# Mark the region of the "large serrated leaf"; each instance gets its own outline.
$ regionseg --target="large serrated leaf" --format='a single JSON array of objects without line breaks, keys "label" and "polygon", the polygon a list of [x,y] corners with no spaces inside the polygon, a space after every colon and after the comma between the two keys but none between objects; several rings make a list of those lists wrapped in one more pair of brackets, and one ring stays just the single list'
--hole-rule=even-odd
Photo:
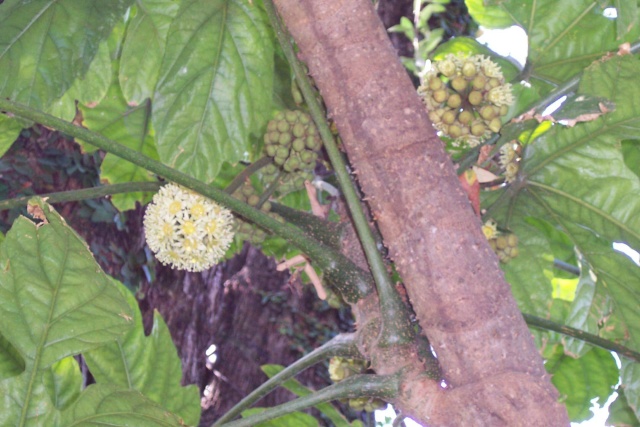
[{"label": "large serrated leaf", "polygon": [[132,0],[37,0],[31,1],[9,0],[0,5],[0,89],[0,95],[37,108],[47,108],[56,99],[62,96],[72,84],[76,78],[84,75],[96,53],[100,42],[109,35],[113,26],[122,16]]},{"label": "large serrated leaf", "polygon": [[167,411],[138,392],[133,390],[120,390],[111,385],[95,384],[87,388],[73,406],[63,412],[58,423],[54,424],[45,424],[46,426],[65,427],[93,427],[98,426],[127,427],[131,426],[140,427],[184,427],[182,420]]},{"label": "large serrated leaf", "polygon": [[520,26],[526,31],[529,38],[529,52],[528,61],[532,67],[531,76],[546,82],[560,83],[576,74],[592,62],[602,57],[611,51],[616,51],[622,42],[635,40],[638,35],[638,28],[633,28],[623,34],[617,33],[616,20],[610,19],[602,15],[607,4],[594,0],[548,0],[526,1],[514,0],[482,2],[477,0],[466,2],[471,3],[470,12],[482,25],[503,28],[507,17],[511,18],[511,24]]},{"label": "large serrated leaf", "polygon": [[165,54],[153,103],[153,121],[157,134],[159,155],[163,162],[206,182],[212,182],[224,161],[235,163],[246,156],[244,152],[250,152],[250,135],[262,130],[269,117],[272,98],[273,72],[273,37],[267,25],[265,15],[258,1],[250,2],[243,0],[185,0],[169,29]]},{"label": "large serrated leaf", "polygon": [[[83,115],[83,123],[86,127],[141,153],[152,159],[158,159],[155,143],[151,130],[151,110],[149,100],[135,107],[129,107],[123,97],[117,79],[114,79],[108,93],[99,105],[94,108],[89,108],[83,105],[78,106]],[[139,166],[107,153],[101,165],[101,179],[111,184],[133,182],[155,181],[155,177],[145,169]],[[111,200],[117,208],[122,211],[134,208],[137,201],[143,204],[151,199],[152,193],[144,193],[134,192],[114,195]]]},{"label": "large serrated leaf", "polygon": [[136,0],[136,13],[129,25],[120,60],[119,79],[124,97],[130,105],[137,105],[142,103],[148,98],[152,98],[158,78],[164,52],[168,30],[179,8],[179,3],[174,0]]},{"label": "large serrated leaf", "polygon": [[[499,222],[517,222],[517,215],[526,215],[544,219],[567,235],[583,258],[595,280],[595,293],[574,300],[574,314],[580,311],[580,319],[574,318],[583,326],[596,324],[598,329],[590,331],[612,340],[620,340],[635,350],[640,350],[640,314],[637,308],[640,304],[640,268],[628,257],[613,250],[612,243],[621,241],[636,249],[640,249],[640,179],[625,166],[619,140],[640,137],[640,102],[634,94],[638,92],[636,81],[640,68],[640,61],[630,56],[613,58],[605,62],[598,62],[586,70],[580,89],[580,93],[607,98],[615,102],[617,109],[592,122],[582,123],[570,128],[556,125],[525,148],[518,185],[520,191],[507,203],[518,207],[518,211],[501,210],[506,217],[496,218]],[[584,310],[588,308],[589,316],[584,318]]]},{"label": "large serrated leaf", "polygon": [[180,360],[168,329],[159,313],[154,311],[153,326],[150,336],[145,337],[141,314],[135,297],[121,284],[114,281],[125,295],[133,314],[134,328],[115,342],[84,353],[86,362],[97,383],[111,384],[136,390],[173,413],[182,417],[188,425],[197,425],[200,417],[200,400],[198,388],[194,385],[181,388],[180,383],[182,375]]},{"label": "large serrated leaf", "polygon": [[130,327],[131,310],[119,291],[94,260],[85,243],[50,206],[36,199],[29,207],[42,222],[37,224],[24,217],[17,218],[0,247],[0,333],[18,351],[25,362],[24,371],[19,375],[0,382],[0,405],[0,425],[53,425],[54,409],[42,378],[48,367],[65,357],[94,348],[118,337]]},{"label": "large serrated leaf", "polygon": [[564,355],[561,346],[558,346],[556,355],[548,361],[546,365],[548,372],[552,374],[552,381],[560,393],[568,411],[571,420],[577,422],[589,419],[592,415],[591,410],[591,399],[598,399],[599,404],[603,404],[611,394],[618,379],[619,372],[615,361],[610,352],[599,348],[593,348],[582,357],[577,359]]}]

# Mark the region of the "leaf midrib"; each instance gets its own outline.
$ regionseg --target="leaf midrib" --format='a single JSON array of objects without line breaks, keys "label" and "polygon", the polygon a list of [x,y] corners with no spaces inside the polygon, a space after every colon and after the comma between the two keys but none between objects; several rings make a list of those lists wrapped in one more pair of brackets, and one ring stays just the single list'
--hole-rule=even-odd
[{"label": "leaf midrib", "polygon": [[[37,346],[32,369],[28,384],[25,400],[22,410],[19,427],[24,427],[27,420],[27,414],[36,377],[39,371],[39,367],[52,322],[59,291],[67,262],[69,253],[69,235],[64,233],[64,249],[62,261],[59,266],[58,273],[54,284],[48,279],[54,290],[46,323],[45,324],[39,345]],[[36,237],[38,241],[37,247],[38,255],[37,255],[40,265],[43,265],[43,256],[39,242],[40,240],[40,234],[36,229]],[[41,227],[46,227],[46,224]]]}]

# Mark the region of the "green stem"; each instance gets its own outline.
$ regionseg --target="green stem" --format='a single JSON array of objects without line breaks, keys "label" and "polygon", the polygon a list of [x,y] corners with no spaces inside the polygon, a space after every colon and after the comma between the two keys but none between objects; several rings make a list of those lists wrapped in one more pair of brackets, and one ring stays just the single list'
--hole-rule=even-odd
[{"label": "green stem", "polygon": [[260,208],[271,196],[275,192],[279,185],[279,180],[283,173],[283,171],[279,168],[273,181],[264,191],[259,200],[256,208]]},{"label": "green stem", "polygon": [[606,350],[613,351],[636,362],[640,362],[640,353],[632,350],[624,346],[572,327],[561,324],[523,312],[523,317],[528,325],[540,329],[553,331],[575,338]]},{"label": "green stem", "polygon": [[225,189],[224,191],[228,193],[228,194],[232,194],[239,188],[244,184],[245,180],[260,169],[272,163],[272,158],[265,156],[247,166],[243,171],[239,173]]},{"label": "green stem", "polygon": [[335,356],[339,356],[355,358],[363,358],[357,348],[354,334],[342,334],[335,337],[320,347],[314,350],[287,367],[264,383],[244,398],[214,423],[211,427],[217,427],[228,421],[233,419],[240,415],[242,411],[248,408],[283,383],[306,369],[328,358]]},{"label": "green stem", "polygon": [[342,231],[342,224],[332,222],[324,220],[312,214],[288,207],[287,206],[272,202],[272,207],[271,211],[280,215],[287,221],[295,225],[307,233],[313,238],[330,247],[335,249],[339,249],[341,245]]},{"label": "green stem", "polygon": [[397,396],[399,390],[400,382],[399,375],[382,376],[376,375],[355,375],[333,385],[311,394],[272,408],[270,408],[258,414],[226,424],[221,425],[224,427],[250,427],[275,418],[322,403],[338,399],[361,397],[372,397],[387,400]]},{"label": "green stem", "polygon": [[48,203],[54,203],[92,199],[98,198],[115,194],[144,191],[145,192],[156,192],[164,183],[156,182],[131,182],[119,184],[105,185],[97,187],[37,195],[23,196],[11,199],[0,201],[0,211],[22,206],[26,205],[29,200],[33,197],[38,196],[46,199]]},{"label": "green stem", "polygon": [[0,97],[0,109],[19,116],[58,130],[88,143],[144,168],[161,177],[195,191],[217,202],[250,221],[282,237],[306,254],[325,274],[327,279],[339,290],[347,302],[355,302],[367,295],[373,290],[366,273],[341,254],[310,238],[297,227],[279,221],[233,197],[225,192],[187,175],[107,138],[102,135],[18,103]]},{"label": "green stem", "polygon": [[375,281],[382,310],[383,321],[379,344],[385,346],[410,342],[413,338],[414,334],[411,326],[409,313],[394,286],[382,256],[378,249],[366,215],[363,210],[353,182],[349,174],[345,163],[328,124],[321,106],[316,98],[316,94],[302,64],[298,61],[294,47],[288,34],[278,15],[272,0],[265,0],[264,4],[268,17],[286,57],[294,71],[297,82],[307,104],[310,113],[317,127],[327,153],[340,185],[373,276]]}]

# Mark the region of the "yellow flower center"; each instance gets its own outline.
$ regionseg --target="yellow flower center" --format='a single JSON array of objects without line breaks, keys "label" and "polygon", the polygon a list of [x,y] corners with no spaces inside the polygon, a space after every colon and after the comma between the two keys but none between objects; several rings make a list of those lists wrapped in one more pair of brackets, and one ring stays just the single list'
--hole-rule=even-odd
[{"label": "yellow flower center", "polygon": [[182,204],[180,201],[174,200],[176,201],[171,202],[168,209],[170,214],[172,215],[176,215],[182,208]]},{"label": "yellow flower center", "polygon": [[196,232],[196,228],[194,223],[191,221],[187,221],[183,224],[182,229],[184,235],[190,235]]},{"label": "yellow flower center", "polygon": [[205,212],[204,206],[199,203],[195,203],[191,208],[190,212],[192,216],[193,217],[197,219],[203,216]]},{"label": "yellow flower center", "polygon": [[206,232],[209,234],[214,234],[218,228],[218,224],[214,221],[210,221],[207,225],[206,228]]}]

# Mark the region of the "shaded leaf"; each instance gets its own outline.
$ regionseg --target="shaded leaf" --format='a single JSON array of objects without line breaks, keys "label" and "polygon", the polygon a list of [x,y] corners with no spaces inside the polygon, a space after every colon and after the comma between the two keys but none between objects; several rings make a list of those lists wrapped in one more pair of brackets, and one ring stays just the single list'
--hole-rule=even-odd
[{"label": "shaded leaf", "polygon": [[621,386],[624,391],[627,404],[634,413],[637,419],[640,419],[640,364],[628,360],[623,358],[622,360],[621,377]]},{"label": "shaded leaf", "polygon": [[158,79],[166,42],[167,33],[173,19],[177,14],[179,3],[174,0],[136,0],[136,13],[129,24],[120,59],[119,80],[124,97],[129,105],[137,105],[142,103],[148,98],[152,98]]},{"label": "shaded leaf", "polygon": [[[129,107],[123,97],[118,82],[114,79],[107,95],[96,108],[89,108],[83,105],[78,105],[84,117],[83,122],[84,126],[143,154],[153,159],[158,159],[155,143],[150,127],[150,118],[151,110],[149,101],[135,107]],[[101,165],[101,179],[111,184],[133,182],[156,181],[155,176],[145,169],[111,154],[107,153]],[[121,211],[135,208],[136,201],[143,204],[149,201],[154,194],[137,192],[113,195],[111,201]]]},{"label": "shaded leaf", "polygon": [[124,389],[129,388],[140,392],[150,399],[183,419],[188,425],[197,425],[200,417],[200,400],[198,388],[194,385],[180,387],[182,373],[180,359],[167,326],[158,312],[154,312],[153,325],[150,336],[145,337],[141,314],[135,297],[121,283],[113,281],[125,297],[133,313],[134,328],[114,342],[84,353],[86,362],[97,383],[112,384]]},{"label": "shaded leaf", "polygon": [[16,349],[10,342],[6,340],[2,334],[0,334],[0,381],[6,378],[16,376],[23,372],[25,368],[25,362]]},{"label": "shaded leaf", "polygon": [[83,377],[77,362],[73,357],[69,356],[56,362],[48,369],[43,374],[43,382],[48,393],[55,408],[59,410],[63,410],[75,401],[79,396],[82,390],[83,381]]},{"label": "shaded leaf", "polygon": [[626,166],[638,176],[640,177],[640,141],[622,141],[622,150]]},{"label": "shaded leaf", "polygon": [[251,3],[244,0],[186,0],[181,3],[180,9],[169,30],[166,49],[153,104],[153,122],[156,130],[160,159],[167,164],[206,182],[211,182],[217,175],[224,160],[233,163],[246,157],[245,152],[251,151],[249,135],[260,131],[269,119],[273,80],[273,37],[268,27],[265,15],[257,1]]},{"label": "shaded leaf", "polygon": [[[318,421],[312,416],[308,414],[300,412],[292,412],[280,417],[264,422],[255,425],[255,427],[316,427],[319,425]],[[264,412],[267,408],[252,408],[241,412],[244,418]]]},{"label": "shaded leaf", "polygon": [[35,198],[30,204],[30,211],[42,221],[38,225],[23,216],[15,220],[0,249],[0,332],[16,349],[25,360],[25,368],[22,374],[0,382],[0,396],[4,396],[0,410],[0,425],[53,425],[54,410],[42,379],[45,370],[62,358],[85,351],[115,339],[130,327],[131,310],[118,290],[94,260],[85,243],[49,205]]},{"label": "shaded leaf", "polygon": [[112,0],[95,2],[91,0],[36,0],[32,1],[6,0],[0,10],[0,95],[37,108],[47,108],[56,99],[60,98],[72,84],[76,78],[85,75],[98,49],[99,43],[109,35],[113,26],[122,16],[132,0]]},{"label": "shaded leaf", "polygon": [[640,421],[628,403],[623,389],[619,388],[617,389],[618,397],[609,407],[609,417],[607,418],[606,425],[616,427],[640,427]]},{"label": "shaded leaf", "polygon": [[638,4],[636,1],[620,0],[614,0],[613,3],[615,6],[617,14],[616,20],[616,30],[617,38],[621,39],[635,27],[638,23]]},{"label": "shaded leaf", "polygon": [[547,369],[552,375],[552,382],[559,391],[568,411],[571,421],[578,422],[591,418],[591,400],[597,398],[602,405],[611,394],[618,379],[618,369],[615,361],[610,352],[597,348],[593,348],[580,359],[575,359],[568,356],[562,355],[556,359],[547,363]]},{"label": "shaded leaf", "polygon": [[5,115],[6,114],[0,114],[0,158],[8,150],[18,137],[23,127],[21,123],[14,119]]}]

